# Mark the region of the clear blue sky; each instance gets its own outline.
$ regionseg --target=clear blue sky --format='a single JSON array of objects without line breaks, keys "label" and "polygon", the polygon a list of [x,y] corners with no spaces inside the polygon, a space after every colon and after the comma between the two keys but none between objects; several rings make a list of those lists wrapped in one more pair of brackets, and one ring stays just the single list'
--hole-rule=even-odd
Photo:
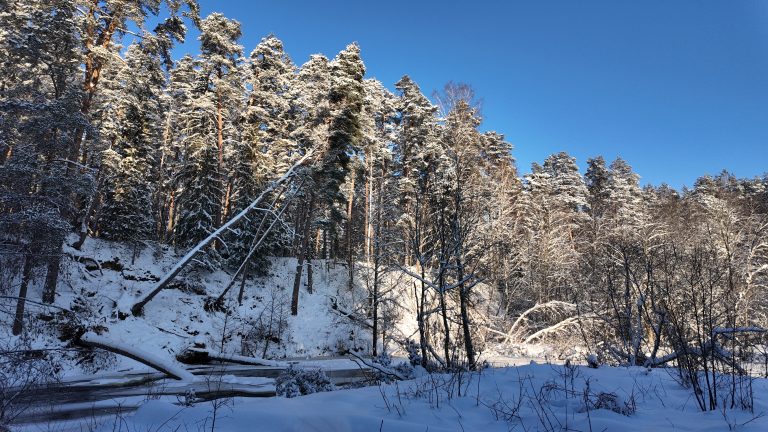
[{"label": "clear blue sky", "polygon": [[[768,171],[768,0],[621,1],[617,0],[442,1],[390,0],[385,2],[320,0],[200,0],[203,16],[216,10],[242,22],[244,51],[248,54],[265,34],[273,33],[284,41],[287,51],[298,65],[315,52],[332,57],[352,40],[360,43],[368,77],[376,77],[390,88],[404,73],[416,80],[428,96],[449,81],[470,83],[483,100],[484,129],[501,131],[512,144],[521,172],[528,172],[532,161],[540,161],[553,152],[566,151],[577,158],[582,170],[588,157],[601,154],[609,160],[619,155],[628,160],[646,183],[668,183],[675,187],[692,184],[698,176],[726,169],[741,177],[752,177]],[[182,50],[195,52],[197,42],[190,39]]]}]

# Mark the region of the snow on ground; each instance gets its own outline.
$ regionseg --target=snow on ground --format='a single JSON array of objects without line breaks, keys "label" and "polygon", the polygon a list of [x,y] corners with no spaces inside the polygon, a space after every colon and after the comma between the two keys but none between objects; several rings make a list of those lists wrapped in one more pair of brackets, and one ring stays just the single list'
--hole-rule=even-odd
[{"label": "snow on ground", "polygon": [[[480,374],[423,376],[415,380],[389,385],[315,394],[291,399],[279,398],[235,399],[217,410],[215,430],[226,431],[411,431],[415,432],[462,431],[561,431],[721,431],[725,430],[768,431],[768,379],[756,379],[753,384],[756,399],[754,413],[738,410],[700,412],[689,389],[682,387],[675,379],[672,371],[657,369],[603,367],[599,369],[533,363],[528,365],[485,370]],[[182,407],[174,400],[164,398],[146,402],[134,415],[106,420],[99,430],[110,431],[119,420],[122,430],[135,431],[211,430],[213,407],[211,402],[199,403],[191,407]]]}]

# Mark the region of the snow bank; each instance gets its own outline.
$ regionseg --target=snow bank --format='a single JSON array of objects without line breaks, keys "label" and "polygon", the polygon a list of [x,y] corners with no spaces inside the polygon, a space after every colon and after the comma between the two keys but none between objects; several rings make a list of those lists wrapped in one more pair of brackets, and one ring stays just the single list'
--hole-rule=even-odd
[{"label": "snow bank", "polygon": [[[747,432],[768,431],[768,417],[762,416],[768,409],[768,379],[754,380],[755,413],[737,410],[703,413],[691,401],[690,390],[680,386],[668,371],[656,369],[603,367],[598,369],[531,364],[519,367],[484,370],[480,375],[464,375],[461,381],[450,375],[428,376],[395,385],[320,393],[297,398],[239,399],[217,419],[217,429],[229,431],[251,431],[256,424],[261,431],[414,431],[471,431],[506,432],[510,430],[653,431],[698,431],[711,432],[735,429]],[[167,401],[151,401],[126,420],[130,430],[151,430],[166,431],[191,429],[211,418],[211,403],[203,403],[186,409],[178,416],[179,407]],[[634,404],[634,412],[628,415],[609,409],[606,399],[620,406]],[[585,398],[593,402],[602,397],[602,404],[585,404]]]}]

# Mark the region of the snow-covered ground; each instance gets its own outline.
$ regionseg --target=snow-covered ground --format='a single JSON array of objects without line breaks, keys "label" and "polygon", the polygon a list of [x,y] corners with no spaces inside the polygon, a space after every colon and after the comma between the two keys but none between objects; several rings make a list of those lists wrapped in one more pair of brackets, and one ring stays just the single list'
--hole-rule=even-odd
[{"label": "snow-covered ground", "polygon": [[[176,398],[161,398],[144,403],[135,414],[105,418],[95,431],[148,431],[207,430],[232,431],[409,431],[607,431],[768,431],[768,379],[755,379],[752,383],[755,396],[754,411],[731,409],[701,413],[693,399],[691,391],[677,382],[672,371],[658,369],[602,367],[598,369],[532,363],[528,365],[485,370],[475,374],[422,376],[418,379],[380,386],[320,393],[294,398],[236,398],[219,404],[214,414],[214,405],[210,402],[197,403],[190,407],[180,406]],[[77,425],[69,423],[68,427],[76,430]],[[34,430],[32,425],[23,430]]]}]

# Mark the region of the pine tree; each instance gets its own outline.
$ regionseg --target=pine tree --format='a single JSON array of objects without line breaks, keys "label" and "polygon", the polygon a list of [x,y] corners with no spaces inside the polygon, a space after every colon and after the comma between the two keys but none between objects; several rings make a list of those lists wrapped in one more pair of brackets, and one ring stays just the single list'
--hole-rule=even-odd
[{"label": "pine tree", "polygon": [[[406,75],[401,78],[395,85],[400,94],[396,104],[398,127],[394,148],[393,173],[397,181],[400,192],[400,205],[402,209],[402,216],[399,222],[405,238],[413,231],[415,223],[415,202],[418,196],[424,194],[428,188],[429,180],[427,169],[440,152],[436,145],[436,115],[437,109],[421,92],[417,84]],[[405,264],[410,263],[411,257],[415,252],[413,242],[406,240],[403,252]]]},{"label": "pine tree", "polygon": [[10,253],[18,255],[23,267],[13,331],[17,335],[23,331],[26,296],[33,268],[41,262],[48,263],[43,296],[45,303],[54,301],[62,245],[65,234],[71,227],[69,221],[75,211],[70,195],[87,191],[90,183],[88,174],[70,174],[66,155],[73,141],[71,130],[90,127],[79,110],[82,95],[77,73],[80,57],[76,11],[71,2],[60,0],[41,2],[11,2],[0,14],[0,27],[4,28],[0,46],[3,67],[0,71],[0,143],[0,237],[5,247],[10,247]]},{"label": "pine tree", "polygon": [[564,152],[560,152],[552,155],[546,158],[543,165],[543,169],[549,174],[552,180],[553,196],[557,202],[565,208],[573,212],[579,212],[585,209],[587,205],[587,198],[588,192],[583,178],[578,171],[578,167],[575,159]]},{"label": "pine tree", "polygon": [[[271,35],[262,40],[251,54],[246,85],[251,89],[246,112],[242,121],[243,137],[233,148],[230,157],[232,192],[232,212],[237,213],[251,203],[264,188],[267,182],[284,173],[295,160],[299,153],[290,136],[293,117],[292,102],[295,67],[284,51],[282,41]],[[229,244],[232,262],[238,264],[248,253],[252,243],[259,234],[259,227],[265,230],[272,215],[263,214],[250,216],[248,221],[237,229]],[[275,250],[278,233],[276,229],[269,235],[270,239],[263,242],[259,253],[255,257],[259,262],[254,267],[264,272],[268,263],[265,256],[266,251]]]},{"label": "pine tree", "polygon": [[190,68],[190,60],[185,61],[185,75],[177,74],[176,79],[189,82],[191,97],[185,99],[178,118],[181,128],[181,138],[186,152],[184,163],[177,178],[179,215],[175,230],[176,243],[182,246],[191,246],[203,239],[221,223],[228,213],[231,186],[228,182],[224,165],[225,155],[240,139],[236,126],[239,109],[243,104],[244,92],[239,76],[239,59],[243,49],[236,43],[241,34],[239,24],[215,12],[201,22],[201,53]]},{"label": "pine tree", "polygon": [[[308,195],[309,204],[304,206],[305,211],[298,218],[303,228],[299,247],[297,271],[295,276],[291,307],[293,316],[298,313],[298,297],[304,261],[309,253],[311,258],[309,240],[310,230],[315,205],[324,210],[328,216],[326,231],[335,232],[336,226],[343,218],[343,213],[339,210],[337,205],[345,201],[341,189],[349,171],[350,156],[360,148],[362,136],[361,121],[364,97],[363,77],[365,70],[360,54],[360,48],[355,44],[350,44],[330,64],[330,79],[328,89],[327,141],[323,142],[313,142],[318,133],[311,130],[319,126],[321,137],[323,130],[318,120],[323,118],[324,111],[316,111],[308,116],[309,127],[305,126],[300,133],[312,143],[317,145],[319,163],[311,174],[311,185],[307,186],[317,191]],[[318,72],[322,72],[322,59],[318,58],[310,63],[313,70],[307,70],[305,75],[299,74],[299,79],[306,83],[310,83],[320,91],[323,87],[318,86]],[[350,221],[347,221],[347,233],[349,234]],[[322,95],[315,91],[315,97]]]},{"label": "pine tree", "polygon": [[135,242],[154,237],[155,223],[154,199],[156,183],[155,159],[161,145],[163,109],[161,100],[165,77],[159,53],[152,53],[150,47],[133,44],[126,51],[125,66],[118,75],[118,79],[123,85],[117,111],[118,132],[111,148],[105,151],[102,170],[104,191],[98,226],[100,234],[106,238]]},{"label": "pine tree", "polygon": [[284,50],[282,41],[271,35],[262,40],[252,52],[250,58],[250,71],[248,82],[251,88],[245,122],[247,140],[264,156],[260,162],[263,167],[257,167],[257,177],[268,179],[285,172],[297,157],[297,150],[291,137],[294,120],[293,100],[295,95],[296,68]]},{"label": "pine tree", "polygon": [[635,228],[641,225],[645,222],[645,216],[642,204],[642,195],[639,183],[639,176],[634,172],[629,164],[621,158],[618,158],[611,163],[610,168],[608,185],[607,189],[610,202],[607,212],[617,230],[628,234],[632,231],[631,228]]},{"label": "pine tree", "polygon": [[602,216],[608,204],[609,196],[608,186],[610,178],[610,173],[602,156],[587,159],[587,170],[585,174],[585,183],[589,192],[588,203],[591,215],[595,218]]},{"label": "pine tree", "polygon": [[[196,0],[140,0],[136,1],[116,0],[101,0],[91,1],[77,0],[75,5],[82,15],[81,22],[81,42],[85,57],[84,62],[83,96],[80,111],[86,116],[91,114],[100,81],[104,76],[104,69],[117,54],[119,46],[114,42],[131,23],[142,28],[149,14],[157,16],[163,3],[172,16],[163,23],[164,30],[174,30],[178,35],[181,28],[180,15],[191,17],[194,22],[198,22],[199,10]],[[70,160],[79,160],[84,164],[91,162],[92,150],[83,144],[87,137],[85,128],[79,128],[74,131],[73,143],[70,153]]]}]

